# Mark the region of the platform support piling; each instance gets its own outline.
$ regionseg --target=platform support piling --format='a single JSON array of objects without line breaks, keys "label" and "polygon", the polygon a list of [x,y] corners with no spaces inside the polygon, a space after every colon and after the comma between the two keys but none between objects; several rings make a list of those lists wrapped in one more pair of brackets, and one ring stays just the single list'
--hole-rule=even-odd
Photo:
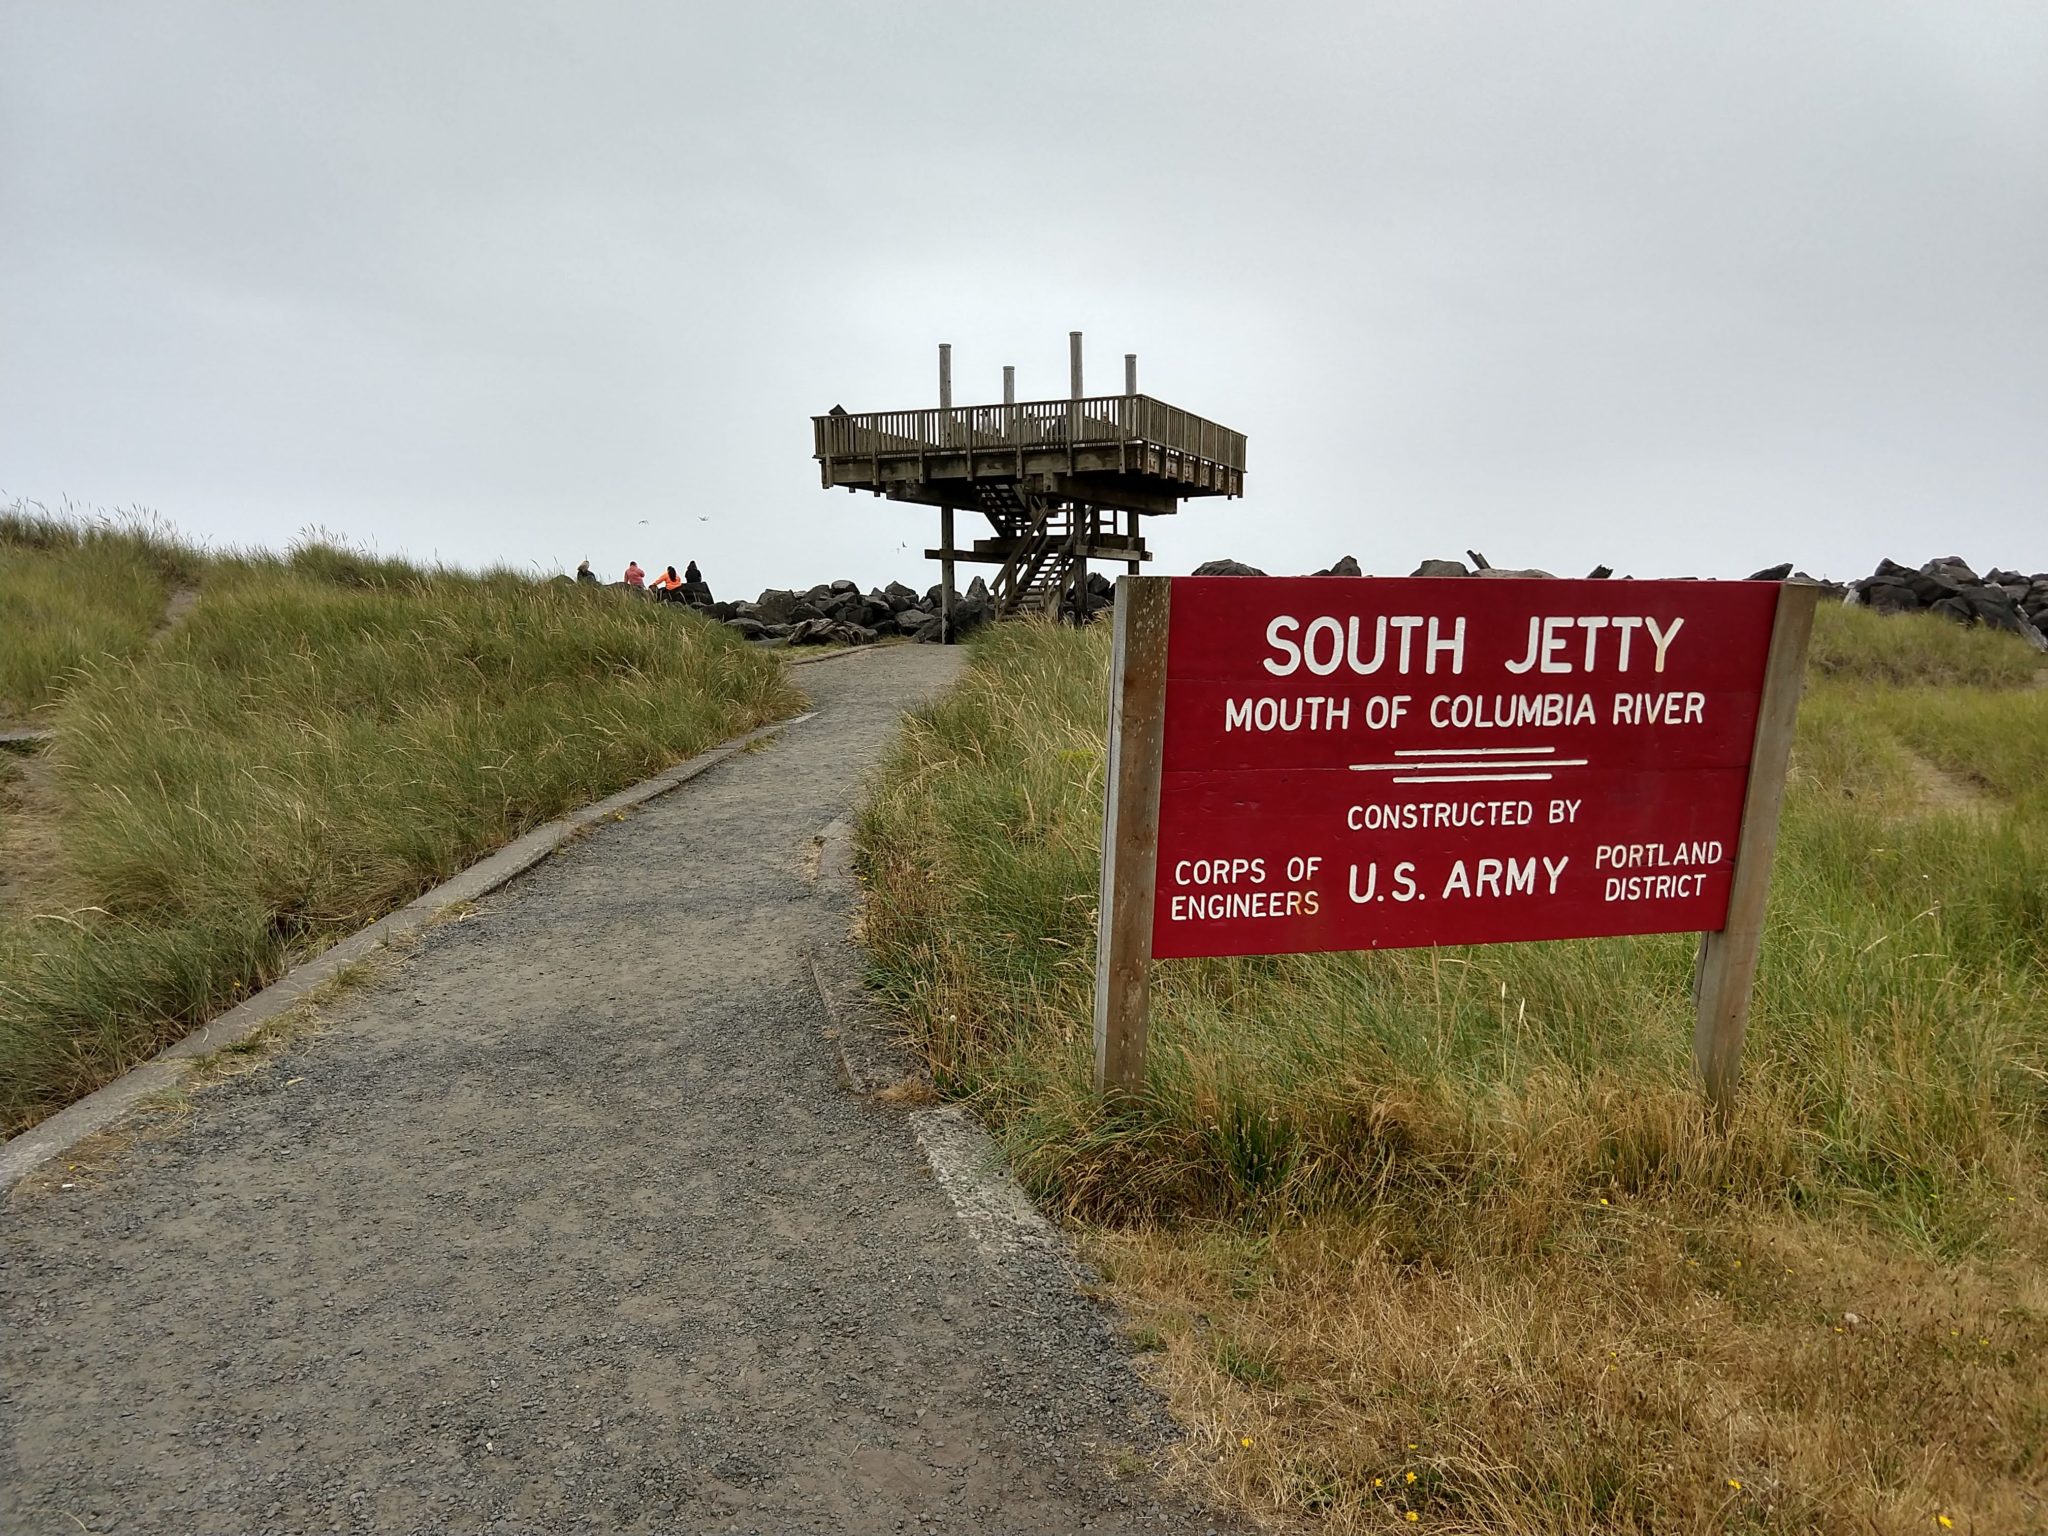
[{"label": "platform support piling", "polygon": [[940,606],[941,640],[947,644],[953,643],[952,599],[954,585],[954,509],[950,504],[940,508],[941,587]]}]

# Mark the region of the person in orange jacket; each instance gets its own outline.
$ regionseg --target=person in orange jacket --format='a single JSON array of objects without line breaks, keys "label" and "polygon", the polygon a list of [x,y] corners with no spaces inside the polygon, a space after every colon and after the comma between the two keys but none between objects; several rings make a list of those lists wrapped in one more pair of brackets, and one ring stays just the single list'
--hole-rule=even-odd
[{"label": "person in orange jacket", "polygon": [[677,602],[682,601],[683,595],[682,589],[684,585],[674,566],[670,565],[665,570],[664,574],[656,578],[653,584],[656,596],[662,601]]}]

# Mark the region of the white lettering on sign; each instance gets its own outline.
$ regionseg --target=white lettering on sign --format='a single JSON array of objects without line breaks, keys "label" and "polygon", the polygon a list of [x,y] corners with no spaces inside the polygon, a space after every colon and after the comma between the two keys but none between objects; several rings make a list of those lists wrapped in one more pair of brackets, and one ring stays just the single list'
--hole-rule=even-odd
[{"label": "white lettering on sign", "polygon": [[1254,918],[1261,919],[1316,915],[1319,910],[1319,894],[1314,890],[1285,889],[1244,892],[1217,892],[1194,895],[1175,894],[1171,900],[1170,915],[1173,922]]},{"label": "white lettering on sign", "polygon": [[[1496,896],[1535,895],[1537,858],[1524,859],[1481,858],[1475,861],[1456,860],[1447,876],[1442,893],[1443,898]],[[1543,855],[1541,860],[1548,883],[1547,895],[1556,895],[1559,879],[1569,862],[1569,855],[1555,860]]]},{"label": "white lettering on sign", "polygon": [[1439,695],[1430,701],[1429,717],[1432,725],[1441,728],[1521,728],[1539,726],[1552,728],[1594,723],[1596,716],[1590,694],[1546,693],[1539,694]]},{"label": "white lettering on sign", "polygon": [[1266,877],[1264,860],[1260,858],[1240,858],[1227,859],[1184,859],[1176,862],[1174,873],[1175,883],[1183,885],[1203,885],[1232,884],[1248,879],[1255,883],[1263,883]]},{"label": "white lettering on sign", "polygon": [[1691,898],[1703,891],[1706,877],[1703,873],[1687,875],[1675,875],[1611,877],[1605,882],[1604,899],[1608,902]]},{"label": "white lettering on sign", "polygon": [[1365,866],[1366,878],[1362,890],[1359,879],[1360,865],[1350,865],[1348,889],[1349,899],[1358,905],[1386,899],[1405,902],[1422,899],[1414,877],[1416,866],[1413,862],[1402,861],[1394,864],[1389,890],[1383,894],[1378,891],[1379,864],[1374,862]]},{"label": "white lettering on sign", "polygon": [[1346,825],[1352,831],[1404,830],[1529,825],[1533,818],[1533,803],[1527,800],[1508,801],[1420,802],[1353,805],[1347,810]]},{"label": "white lettering on sign", "polygon": [[[1531,616],[1526,655],[1519,661],[1507,661],[1507,670],[1519,675],[1535,671],[1546,675],[1596,671],[1600,649],[1600,631],[1612,628],[1618,636],[1615,652],[1614,670],[1627,671],[1630,660],[1630,643],[1634,630],[1641,626],[1648,634],[1654,648],[1654,672],[1663,673],[1670,645],[1685,623],[1682,617],[1674,618],[1665,630],[1654,617],[1566,616]],[[1574,628],[1584,633],[1583,650],[1576,665],[1569,654]]]},{"label": "white lettering on sign", "polygon": [[1389,661],[1391,631],[1395,653],[1393,670],[1403,675],[1414,671],[1416,630],[1423,630],[1422,669],[1429,676],[1437,673],[1440,656],[1448,661],[1448,671],[1455,676],[1463,671],[1466,617],[1455,617],[1449,636],[1441,632],[1438,618],[1415,615],[1379,616],[1374,625],[1373,652],[1369,661],[1361,652],[1361,619],[1355,615],[1342,620],[1326,615],[1311,619],[1304,630],[1299,617],[1275,615],[1266,628],[1266,642],[1277,654],[1261,663],[1272,676],[1287,677],[1304,668],[1315,676],[1328,676],[1343,668],[1359,676],[1377,674]]},{"label": "white lettering on sign", "polygon": [[1225,700],[1225,729],[1260,731],[1334,730],[1349,729],[1352,700],[1338,697],[1281,698],[1269,697]]},{"label": "white lettering on sign", "polygon": [[1725,856],[1725,846],[1720,840],[1703,840],[1672,844],[1656,843],[1599,845],[1595,851],[1595,868],[1624,869],[1646,868],[1650,869],[1720,864]]},{"label": "white lettering on sign", "polygon": [[1692,724],[1703,722],[1706,698],[1704,693],[1694,691],[1664,693],[1627,693],[1614,695],[1612,723],[1619,725]]}]

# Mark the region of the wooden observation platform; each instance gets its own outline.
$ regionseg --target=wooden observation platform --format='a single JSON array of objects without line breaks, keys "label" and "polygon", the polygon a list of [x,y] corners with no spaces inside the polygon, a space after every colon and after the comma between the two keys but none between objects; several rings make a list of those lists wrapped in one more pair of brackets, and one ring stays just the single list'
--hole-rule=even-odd
[{"label": "wooden observation platform", "polygon": [[[850,414],[838,408],[812,419],[822,484],[939,508],[940,540],[925,556],[942,562],[942,592],[953,590],[955,561],[996,566],[988,585],[998,616],[1084,611],[1089,560],[1122,562],[1134,575],[1149,557],[1139,519],[1177,512],[1181,498],[1243,495],[1246,436],[1136,391],[1136,355],[1126,355],[1124,394],[1088,396],[1082,390],[1081,333],[1070,333],[1071,391],[1068,398],[1019,402],[1014,399],[1014,368],[1005,367],[1002,404],[953,406],[950,346],[940,346],[940,406],[934,408]],[[956,548],[953,516],[958,509],[980,513],[991,526],[991,535]]]}]

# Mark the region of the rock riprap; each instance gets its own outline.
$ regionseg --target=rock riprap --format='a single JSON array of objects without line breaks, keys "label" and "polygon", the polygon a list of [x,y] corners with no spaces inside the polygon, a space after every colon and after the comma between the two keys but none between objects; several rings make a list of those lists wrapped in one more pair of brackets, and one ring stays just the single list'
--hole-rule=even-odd
[{"label": "rock riprap", "polygon": [[[941,589],[936,584],[923,592],[897,581],[863,591],[856,582],[841,579],[804,590],[767,589],[752,601],[714,601],[705,585],[693,582],[683,595],[688,605],[758,643],[790,646],[865,645],[889,637],[932,643],[942,640]],[[2038,650],[2048,653],[2048,574],[1994,569],[1981,578],[1959,557],[1946,556],[1914,569],[1884,559],[1870,577],[1846,585],[1808,575],[1785,562],[1757,570],[1749,580],[1796,580],[1882,613],[1931,612],[1969,626],[1979,624],[2021,636]],[[964,591],[953,590],[951,607],[955,637],[967,636],[996,619],[996,607],[985,581],[977,576]],[[1467,551],[1470,562],[1429,558],[1408,574],[1425,577],[1550,577],[1550,572],[1532,568],[1496,569],[1475,551]],[[1091,619],[1113,606],[1115,587],[1106,575],[1092,571],[1082,589],[1065,603],[1065,617]],[[1197,576],[1264,576],[1266,571],[1233,559],[1217,559],[1194,568]],[[1358,576],[1364,574],[1356,557],[1346,554],[1313,575]],[[1587,574],[1596,579],[1612,578],[1612,568],[1601,564]]]}]

